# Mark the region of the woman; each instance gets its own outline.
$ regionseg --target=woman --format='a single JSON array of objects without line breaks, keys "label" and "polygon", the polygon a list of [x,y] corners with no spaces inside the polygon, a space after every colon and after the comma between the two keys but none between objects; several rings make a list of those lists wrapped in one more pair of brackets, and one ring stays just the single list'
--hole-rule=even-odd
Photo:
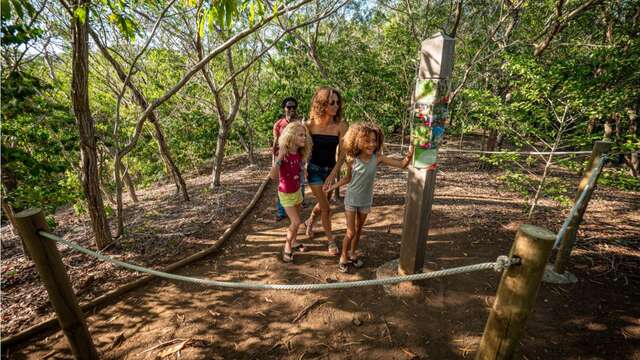
[{"label": "woman", "polygon": [[[348,128],[347,124],[342,120],[342,101],[340,93],[336,90],[329,87],[320,87],[313,96],[309,118],[306,124],[311,135],[313,144],[311,156],[307,166],[308,175],[307,182],[317,201],[308,220],[305,222],[307,235],[313,238],[313,228],[319,214],[328,242],[328,250],[331,255],[339,255],[339,249],[332,234],[331,223],[331,212],[326,190],[332,184],[344,161],[344,155],[340,149],[342,138]],[[336,162],[336,152],[338,152],[338,159]]]}]

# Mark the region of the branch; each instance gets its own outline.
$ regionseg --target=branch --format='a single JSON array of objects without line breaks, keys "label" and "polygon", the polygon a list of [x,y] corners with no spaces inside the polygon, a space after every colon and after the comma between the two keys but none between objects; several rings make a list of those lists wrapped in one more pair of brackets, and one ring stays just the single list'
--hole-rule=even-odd
[{"label": "branch", "polygon": [[272,48],[287,34],[299,28],[307,26],[313,23],[318,23],[322,20],[332,15],[351,0],[347,0],[343,2],[343,3],[318,17],[290,28],[286,28],[278,37],[273,40],[271,44],[263,48],[259,54],[254,57],[246,64],[233,74],[220,86],[219,90],[221,90],[225,87],[236,77],[240,74],[245,71],[259,59],[268,51]]},{"label": "branch", "polygon": [[556,4],[556,18],[553,22],[551,29],[546,38],[539,44],[535,45],[534,56],[538,57],[542,55],[556,35],[562,31],[572,19],[579,15],[591,6],[602,2],[602,0],[589,0],[576,8],[567,15],[563,17],[562,12],[564,4],[564,0],[559,0]]}]

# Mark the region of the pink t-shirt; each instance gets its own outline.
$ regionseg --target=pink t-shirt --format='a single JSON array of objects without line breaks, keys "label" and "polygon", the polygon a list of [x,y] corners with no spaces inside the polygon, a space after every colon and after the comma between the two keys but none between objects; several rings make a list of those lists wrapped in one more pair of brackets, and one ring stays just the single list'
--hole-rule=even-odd
[{"label": "pink t-shirt", "polygon": [[282,118],[275,122],[275,123],[273,127],[274,143],[273,153],[276,157],[278,154],[278,140],[284,129],[289,123],[286,118]]},{"label": "pink t-shirt", "polygon": [[302,156],[299,154],[289,154],[291,153],[285,155],[279,168],[279,182],[278,191],[285,193],[294,193],[300,189],[300,175],[302,164]]}]

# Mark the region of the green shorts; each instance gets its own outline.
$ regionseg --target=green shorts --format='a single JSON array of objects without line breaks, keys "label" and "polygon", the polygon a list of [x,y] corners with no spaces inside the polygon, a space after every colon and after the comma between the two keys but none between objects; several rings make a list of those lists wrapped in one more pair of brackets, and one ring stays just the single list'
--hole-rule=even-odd
[{"label": "green shorts", "polygon": [[299,190],[293,193],[286,193],[278,191],[278,195],[281,205],[286,208],[287,207],[294,207],[302,203],[303,199],[302,197],[301,190]]}]

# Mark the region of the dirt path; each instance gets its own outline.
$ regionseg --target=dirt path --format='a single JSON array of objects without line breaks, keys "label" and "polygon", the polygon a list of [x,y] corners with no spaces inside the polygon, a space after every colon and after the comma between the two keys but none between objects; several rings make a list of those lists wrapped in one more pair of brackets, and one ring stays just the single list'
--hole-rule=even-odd
[{"label": "dirt path", "polygon": [[[179,346],[181,359],[454,359],[471,358],[478,345],[499,278],[495,272],[482,272],[429,281],[420,296],[405,298],[390,297],[379,287],[311,292],[237,291],[159,280],[130,294],[120,301],[88,317],[91,333],[103,357],[109,359],[149,359],[164,355],[176,359]],[[638,194],[598,189],[586,216],[581,238],[586,239],[574,253],[572,270],[580,280],[577,284],[561,286],[544,284],[541,289],[520,348],[522,359],[640,359],[640,283],[638,274],[640,254],[640,224]],[[296,257],[295,265],[282,264],[279,257],[287,221],[273,224],[274,187],[270,188],[254,211],[217,256],[182,269],[181,274],[233,281],[256,281],[268,283],[312,283],[375,278],[376,268],[399,255],[406,173],[384,168],[376,183],[375,207],[366,224],[362,245],[366,255],[366,267],[353,274],[337,273],[337,258],[327,255],[323,236],[306,242],[310,251]],[[473,157],[456,156],[442,159],[443,173],[439,174],[428,245],[427,268],[435,269],[492,261],[499,255],[507,253],[519,224],[524,222],[522,201],[518,195],[504,191],[495,174],[476,171]],[[5,354],[9,358],[70,358],[60,332]],[[560,227],[564,214],[554,202],[546,201],[534,223],[555,230]],[[343,206],[334,206],[333,225],[338,238],[344,234]],[[296,316],[313,303],[307,314],[294,323]]]}]

